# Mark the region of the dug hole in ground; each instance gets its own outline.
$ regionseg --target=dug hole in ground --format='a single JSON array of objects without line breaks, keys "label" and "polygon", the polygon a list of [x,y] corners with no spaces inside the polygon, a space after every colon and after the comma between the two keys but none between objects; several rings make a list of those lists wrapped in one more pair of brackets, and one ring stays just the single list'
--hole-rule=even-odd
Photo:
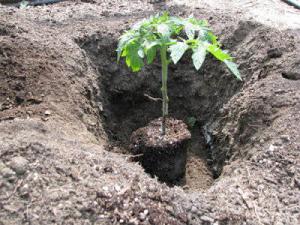
[{"label": "dug hole in ground", "polygon": [[[19,9],[0,5],[0,196],[0,224],[241,224],[298,224],[300,217],[300,164],[299,160],[300,142],[300,88],[299,27],[294,24],[277,22],[282,14],[290,16],[291,20],[300,16],[298,11],[278,1],[268,1],[261,10],[261,5],[252,4],[251,8],[242,5],[235,11],[230,11],[221,4],[190,4],[184,7],[172,1],[152,4],[145,1],[97,1],[67,1],[52,5]],[[208,56],[200,72],[195,71],[187,54],[178,65],[169,67],[169,81],[170,115],[187,123],[194,121],[189,128],[192,136],[189,143],[185,179],[174,186],[163,183],[145,172],[129,151],[129,138],[133,131],[144,126],[161,115],[161,103],[152,101],[146,96],[160,97],[160,63],[156,62],[134,75],[123,63],[117,64],[115,51],[120,34],[138,20],[167,9],[172,15],[187,17],[192,13],[195,17],[207,19],[223,45],[235,56],[244,81],[236,81],[221,63]],[[265,20],[257,13],[251,17],[251,13],[278,9],[278,20]],[[227,1],[235,7],[237,1]]]}]

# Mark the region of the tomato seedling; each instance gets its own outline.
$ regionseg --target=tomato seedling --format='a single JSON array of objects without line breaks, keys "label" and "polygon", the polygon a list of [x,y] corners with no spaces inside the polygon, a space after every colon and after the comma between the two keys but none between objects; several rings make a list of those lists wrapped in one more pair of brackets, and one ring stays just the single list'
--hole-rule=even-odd
[{"label": "tomato seedling", "polygon": [[145,19],[135,24],[131,29],[127,31],[120,37],[117,50],[119,62],[121,57],[125,57],[127,66],[134,72],[140,71],[145,62],[150,65],[154,60],[158,51],[160,54],[162,72],[162,119],[162,135],[165,135],[166,129],[165,124],[165,120],[168,115],[168,103],[169,101],[167,91],[168,66],[172,61],[175,65],[179,61],[187,50],[192,50],[192,60],[196,71],[200,69],[205,59],[207,53],[209,53],[219,60],[225,63],[229,70],[235,75],[237,79],[242,80],[236,64],[233,61],[233,59],[229,53],[221,49],[221,46],[216,37],[210,29],[206,20],[199,20],[191,16],[188,18],[184,18],[169,16],[168,12],[163,14],[152,16],[148,19]]}]

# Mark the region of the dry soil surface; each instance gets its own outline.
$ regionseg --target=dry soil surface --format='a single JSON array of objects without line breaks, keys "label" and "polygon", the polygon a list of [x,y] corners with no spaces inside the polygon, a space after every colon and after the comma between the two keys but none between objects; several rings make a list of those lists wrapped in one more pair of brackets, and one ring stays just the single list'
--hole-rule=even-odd
[{"label": "dry soil surface", "polygon": [[[57,4],[20,9],[0,5],[0,224],[156,224],[221,224],[300,224],[300,61],[299,12],[279,1],[264,1],[269,4],[252,4],[251,12],[266,12],[271,9],[278,13],[278,20],[261,20],[260,14],[246,14],[247,8],[240,5],[241,11],[228,10],[223,3],[236,5],[236,1],[201,5],[178,6],[175,1],[156,3],[137,0],[86,1],[65,1]],[[134,130],[160,111],[146,103],[141,90],[155,95],[160,80],[154,79],[160,66],[147,68],[137,75],[132,75],[124,66],[115,63],[117,41],[120,34],[137,20],[165,9],[176,15],[187,16],[191,14],[208,20],[226,48],[236,56],[244,82],[236,82],[224,68],[209,58],[205,67],[198,73],[193,70],[188,61],[184,59],[179,67],[171,67],[170,96],[175,103],[170,109],[179,120],[194,115],[200,126],[204,128],[210,156],[212,170],[218,178],[213,183],[210,179],[202,181],[212,186],[185,191],[180,187],[171,188],[146,174],[139,164],[132,162],[130,154],[120,154],[113,150],[111,136],[126,133],[128,127]],[[280,20],[285,14],[282,7],[294,16],[291,20]],[[129,125],[135,121],[136,127]]]}]

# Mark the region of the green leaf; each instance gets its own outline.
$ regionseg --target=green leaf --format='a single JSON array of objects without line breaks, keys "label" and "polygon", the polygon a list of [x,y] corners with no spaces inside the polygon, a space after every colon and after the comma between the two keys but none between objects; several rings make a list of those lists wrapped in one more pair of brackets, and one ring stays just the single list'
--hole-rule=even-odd
[{"label": "green leaf", "polygon": [[143,50],[141,47],[138,51],[138,54],[140,58],[144,58],[145,55]]},{"label": "green leaf", "polygon": [[195,35],[195,32],[196,30],[194,25],[190,23],[186,23],[184,27],[185,32],[189,40],[194,39]]},{"label": "green leaf", "polygon": [[166,24],[159,24],[157,27],[157,29],[158,33],[162,34],[163,37],[169,37],[171,35],[171,31],[169,26]]},{"label": "green leaf", "polygon": [[122,57],[122,52],[124,51],[125,47],[128,43],[128,42],[133,40],[133,36],[131,32],[126,32],[126,33],[122,35],[119,41],[117,51],[117,61],[119,62],[121,55]]},{"label": "green leaf", "polygon": [[126,55],[126,62],[127,66],[131,68],[133,72],[136,72],[140,70],[143,66],[143,61],[139,55],[138,52],[140,49],[140,44],[135,41],[133,41],[129,43],[126,45],[125,53]]},{"label": "green leaf", "polygon": [[143,26],[145,26],[148,22],[148,20],[144,19],[140,21],[139,21],[132,26],[132,30],[138,31],[136,30],[138,30]]},{"label": "green leaf", "polygon": [[148,49],[146,53],[147,61],[148,64],[151,64],[154,60],[156,56],[157,50],[157,46],[153,46],[152,48]]},{"label": "green leaf", "polygon": [[162,23],[163,22],[167,22],[165,21],[169,20],[169,13],[165,11],[165,13],[164,11],[162,15],[157,14],[159,15],[157,15],[158,19],[158,22]]},{"label": "green leaf", "polygon": [[185,20],[179,17],[170,17],[169,21],[170,19],[170,23],[171,22],[176,25],[179,25],[184,26],[185,22],[186,24]]},{"label": "green leaf", "polygon": [[169,46],[176,44],[178,41],[175,39],[169,39],[169,42],[165,42],[164,45]]},{"label": "green leaf", "polygon": [[217,36],[216,36],[210,31],[206,32],[205,33],[205,39],[207,40],[214,45],[219,46],[219,44],[217,40]]},{"label": "green leaf", "polygon": [[226,60],[232,60],[232,57],[226,52],[221,49],[216,45],[210,44],[208,44],[207,49],[214,57],[223,62]]},{"label": "green leaf", "polygon": [[185,42],[178,42],[175,44],[170,46],[169,49],[171,53],[171,58],[175,65],[178,61],[179,61],[185,52],[189,47]]},{"label": "green leaf", "polygon": [[201,68],[201,67],[205,59],[206,53],[206,47],[203,45],[199,45],[194,51],[193,56],[192,54],[193,63],[197,71],[198,70]]},{"label": "green leaf", "polygon": [[144,45],[144,46],[146,50],[146,52],[150,49],[155,46],[159,46],[160,44],[160,42],[158,41],[150,41],[146,40],[143,45]]},{"label": "green leaf", "polygon": [[[117,52],[119,61],[120,57],[125,57],[127,66],[134,71],[139,71],[144,65],[144,60],[146,60],[149,65],[153,62],[157,54],[157,51],[163,48],[168,48],[170,55],[166,60],[169,62],[171,60],[176,64],[182,57],[185,52],[189,49],[193,49],[192,59],[195,67],[198,71],[203,64],[206,56],[206,52],[208,52],[218,59],[226,64],[229,69],[237,78],[241,80],[241,77],[237,65],[233,61],[231,56],[227,52],[222,50],[216,36],[212,32],[208,26],[207,21],[198,19],[192,16],[188,18],[170,17],[167,12],[163,14],[158,14],[135,24],[130,30],[125,32],[121,37],[118,44]],[[184,39],[181,35],[185,32]]]},{"label": "green leaf", "polygon": [[147,59],[147,63],[150,64],[152,63],[156,56],[157,50],[160,46],[162,44],[158,41],[147,41],[149,40],[145,41],[143,45],[144,45],[145,49],[145,54]]},{"label": "green leaf", "polygon": [[237,64],[233,62],[228,60],[224,60],[224,62],[230,71],[235,75],[238,80],[242,80],[240,73],[238,69],[238,68]]}]

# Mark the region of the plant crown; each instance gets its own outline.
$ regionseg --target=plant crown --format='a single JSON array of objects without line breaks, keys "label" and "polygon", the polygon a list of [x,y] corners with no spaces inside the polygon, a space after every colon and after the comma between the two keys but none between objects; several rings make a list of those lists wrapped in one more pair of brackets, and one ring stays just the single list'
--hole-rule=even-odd
[{"label": "plant crown", "polygon": [[121,57],[125,57],[127,66],[129,67],[135,72],[139,71],[144,65],[145,60],[149,65],[154,61],[157,51],[166,46],[172,60],[167,60],[169,64],[171,61],[175,64],[179,61],[187,50],[191,49],[193,63],[196,70],[200,69],[208,52],[217,59],[225,63],[229,70],[234,74],[237,79],[242,80],[238,69],[231,56],[228,52],[221,49],[221,46],[216,37],[208,26],[207,20],[199,20],[191,16],[187,18],[182,18],[170,16],[166,12],[161,15],[158,14],[135,24],[132,28],[124,33],[120,38],[117,50],[119,62]]}]

